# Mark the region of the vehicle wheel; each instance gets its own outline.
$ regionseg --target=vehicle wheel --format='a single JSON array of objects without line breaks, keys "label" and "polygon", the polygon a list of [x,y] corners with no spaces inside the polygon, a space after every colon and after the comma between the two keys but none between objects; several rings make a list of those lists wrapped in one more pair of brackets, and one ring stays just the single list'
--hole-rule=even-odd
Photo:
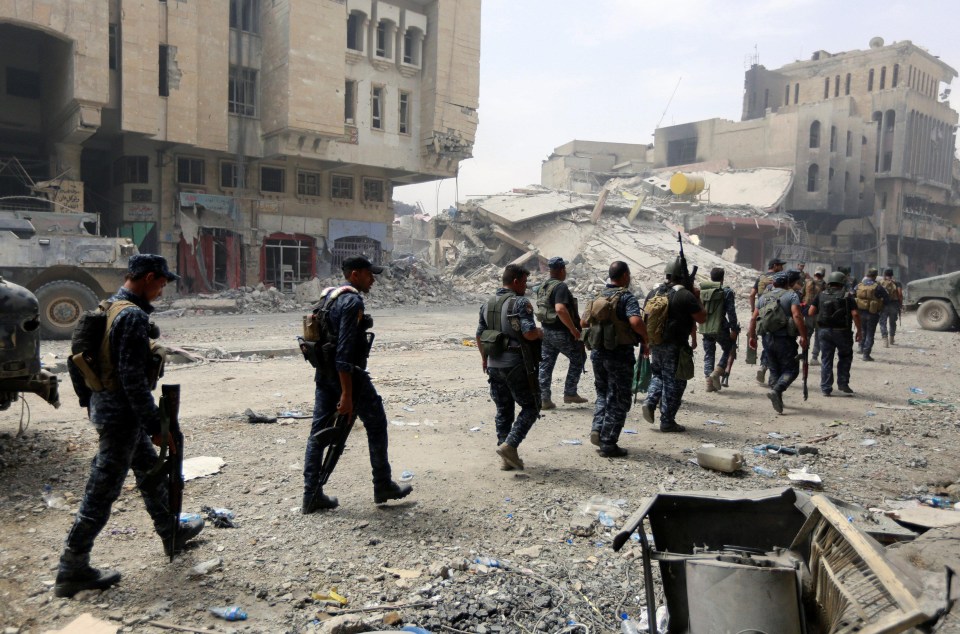
[{"label": "vehicle wheel", "polygon": [[84,311],[93,310],[99,303],[97,295],[87,286],[79,282],[63,280],[43,284],[35,293],[40,307],[40,329],[41,337],[45,339],[70,339],[77,322]]},{"label": "vehicle wheel", "polygon": [[922,303],[919,308],[917,314],[917,319],[920,326],[924,329],[938,331],[945,331],[950,329],[954,323],[955,317],[953,307],[947,302],[940,300],[927,300]]}]

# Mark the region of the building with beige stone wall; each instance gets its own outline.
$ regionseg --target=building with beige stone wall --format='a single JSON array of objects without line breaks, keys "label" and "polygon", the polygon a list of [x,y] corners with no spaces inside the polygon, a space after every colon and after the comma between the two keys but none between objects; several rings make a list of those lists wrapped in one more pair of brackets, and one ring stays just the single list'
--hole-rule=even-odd
[{"label": "building with beige stone wall", "polygon": [[[144,251],[158,251],[179,264],[185,292],[214,290],[263,282],[278,285],[324,273],[349,254],[360,253],[382,260],[392,251],[393,187],[455,176],[460,161],[471,156],[478,119],[480,0],[197,0],[192,2],[145,0],[0,0],[0,158],[17,157],[34,181],[60,178],[84,182],[83,210],[99,212],[104,233],[132,236]],[[0,196],[14,194],[21,185],[0,179]]]}]

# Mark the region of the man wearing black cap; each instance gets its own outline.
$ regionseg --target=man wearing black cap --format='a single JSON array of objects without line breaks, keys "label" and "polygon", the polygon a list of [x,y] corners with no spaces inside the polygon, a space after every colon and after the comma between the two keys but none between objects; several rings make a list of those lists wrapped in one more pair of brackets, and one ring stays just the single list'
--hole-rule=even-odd
[{"label": "man wearing black cap", "polygon": [[[768,263],[768,270],[765,274],[761,274],[757,279],[751,290],[749,297],[751,315],[756,308],[757,301],[765,292],[773,287],[773,276],[782,271],[786,262],[778,257],[774,257]],[[768,367],[766,347],[764,346],[761,355],[759,368],[756,375],[757,381],[761,383],[765,383],[765,375]]]},{"label": "man wearing black cap", "polygon": [[879,283],[884,289],[888,296],[881,311],[879,324],[882,337],[884,341],[884,348],[895,344],[895,337],[897,326],[897,321],[902,310],[903,295],[901,282],[895,281],[893,268],[886,268],[883,273],[883,278]]},{"label": "man wearing black cap", "polygon": [[[159,298],[168,282],[180,280],[179,276],[169,271],[165,259],[157,255],[141,254],[130,257],[124,284],[109,300],[107,338],[113,367],[100,376],[105,390],[86,395],[81,401],[99,436],[99,446],[75,521],[65,541],[54,588],[57,597],[71,597],[82,590],[107,588],[120,581],[120,572],[91,568],[89,561],[94,541],[109,519],[113,502],[119,497],[127,474],[132,468],[139,485],[157,461],[158,456],[151,443],[160,444],[160,413],[151,392],[156,386],[158,368],[152,354],[150,340],[159,336],[156,326],[149,321],[149,315],[154,309],[151,302]],[[183,548],[185,542],[199,534],[203,527],[202,522],[181,524],[175,544],[169,541],[170,523],[167,484],[163,480],[155,488],[141,488],[140,493],[168,555]]]},{"label": "man wearing black cap", "polygon": [[360,417],[366,430],[374,488],[374,500],[376,504],[406,497],[412,490],[411,485],[400,485],[392,480],[388,454],[387,420],[383,403],[365,369],[370,350],[366,333],[373,325],[373,319],[364,313],[364,304],[361,293],[368,293],[375,281],[374,275],[383,272],[383,267],[374,265],[364,256],[351,256],[342,261],[342,271],[348,285],[325,289],[319,303],[320,313],[327,322],[322,328],[336,341],[335,353],[318,360],[315,376],[316,389],[311,433],[307,440],[304,464],[304,493],[301,513],[308,514],[338,506],[338,500],[323,493],[320,482],[325,445],[317,435],[330,424],[334,414]]},{"label": "man wearing black cap", "polygon": [[548,259],[550,278],[537,289],[537,306],[536,315],[543,329],[542,356],[539,371],[539,384],[541,393],[542,409],[547,410],[557,407],[551,399],[552,373],[559,354],[566,356],[569,362],[564,389],[563,403],[584,403],[588,400],[578,395],[577,390],[579,379],[583,372],[586,354],[581,338],[580,319],[577,301],[565,283],[566,275],[566,263],[561,256]]},{"label": "man wearing black cap", "polygon": [[864,278],[853,289],[860,316],[863,332],[861,347],[863,361],[873,361],[871,354],[876,330],[879,323],[880,313],[888,297],[886,290],[876,281],[879,271],[875,268],[870,268]]}]

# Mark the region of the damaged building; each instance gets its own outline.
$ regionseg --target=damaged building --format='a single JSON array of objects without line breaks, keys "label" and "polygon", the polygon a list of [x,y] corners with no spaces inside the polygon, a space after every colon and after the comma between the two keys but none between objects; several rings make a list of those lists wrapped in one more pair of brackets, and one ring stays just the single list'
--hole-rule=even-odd
[{"label": "damaged building", "polygon": [[[0,6],[0,159],[16,157],[34,182],[51,181],[78,193],[75,210],[99,213],[103,234],[132,237],[142,251],[160,253],[176,263],[183,276],[180,292],[202,292],[255,284],[286,286],[324,273],[348,255],[362,253],[380,262],[392,252],[393,187],[455,176],[460,161],[472,155],[478,108],[480,0],[326,0],[311,3],[256,0],[180,2],[55,2],[34,0]],[[28,194],[21,181],[0,182],[0,197]]]}]

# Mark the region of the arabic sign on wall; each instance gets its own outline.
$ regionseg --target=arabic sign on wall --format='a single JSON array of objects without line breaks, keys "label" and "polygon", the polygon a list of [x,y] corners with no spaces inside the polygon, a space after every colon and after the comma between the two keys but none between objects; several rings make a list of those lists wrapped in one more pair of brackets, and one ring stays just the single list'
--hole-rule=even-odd
[{"label": "arabic sign on wall", "polygon": [[238,219],[239,213],[237,202],[234,198],[225,196],[184,192],[180,192],[179,199],[181,207],[203,207],[205,210],[220,214],[226,215],[234,219]]},{"label": "arabic sign on wall", "polygon": [[159,205],[154,203],[125,203],[123,206],[123,221],[154,221],[158,220],[159,210]]}]

